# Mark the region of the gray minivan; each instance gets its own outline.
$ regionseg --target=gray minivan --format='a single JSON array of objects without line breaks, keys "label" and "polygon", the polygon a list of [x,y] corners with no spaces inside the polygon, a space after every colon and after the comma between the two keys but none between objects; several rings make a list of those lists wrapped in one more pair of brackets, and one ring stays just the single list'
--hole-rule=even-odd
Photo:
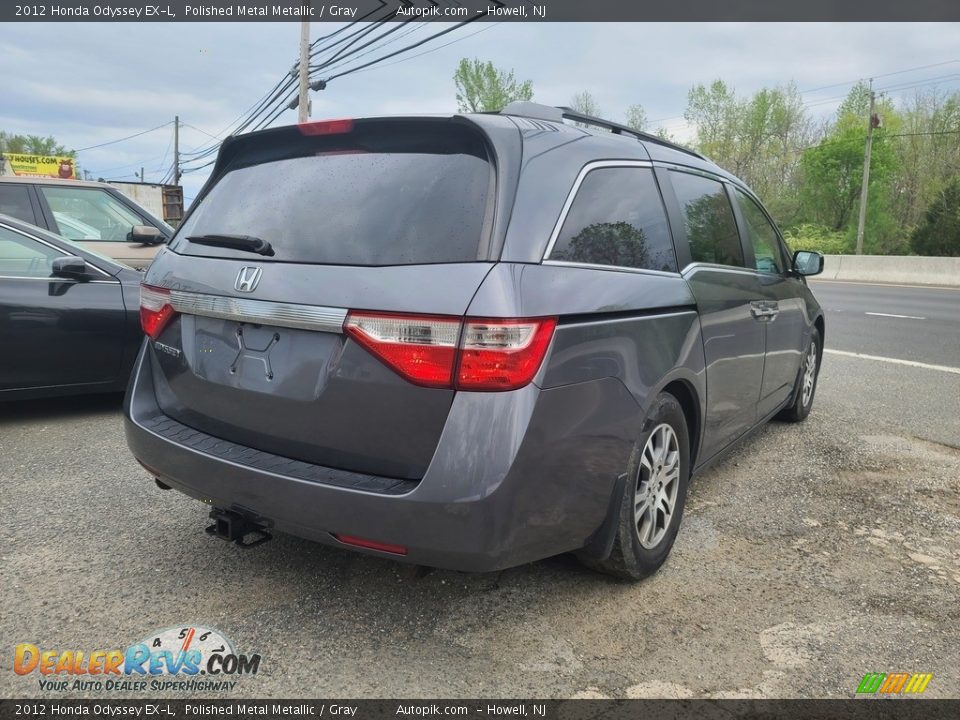
[{"label": "gray minivan", "polygon": [[572,550],[591,566],[628,579],[648,576],[665,561],[680,525],[689,479],[742,437],[774,416],[802,421],[812,406],[824,336],[824,316],[803,277],[822,271],[822,255],[804,251],[790,256],[774,223],[746,185],[693,151],[603,120],[533,103],[513,103],[499,113],[322,121],[234,136],[224,142],[210,179],[177,233],[147,271],[140,299],[144,341],[125,402],[127,440],[133,453],[161,488],[175,488],[213,506],[209,533],[245,546],[266,541],[275,529],[337,546],[434,567],[473,571],[497,570]]}]

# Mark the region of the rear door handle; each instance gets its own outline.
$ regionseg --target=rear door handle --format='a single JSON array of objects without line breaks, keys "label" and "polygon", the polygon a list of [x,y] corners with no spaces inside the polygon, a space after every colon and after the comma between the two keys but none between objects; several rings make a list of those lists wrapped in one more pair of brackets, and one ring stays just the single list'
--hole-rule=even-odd
[{"label": "rear door handle", "polygon": [[756,319],[766,321],[772,321],[779,313],[778,303],[775,301],[760,300],[762,301],[751,301],[751,313]]}]

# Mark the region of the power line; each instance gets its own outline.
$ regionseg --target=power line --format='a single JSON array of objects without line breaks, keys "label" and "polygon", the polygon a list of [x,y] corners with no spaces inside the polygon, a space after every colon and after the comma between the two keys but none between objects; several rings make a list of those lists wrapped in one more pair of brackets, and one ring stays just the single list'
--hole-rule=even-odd
[{"label": "power line", "polygon": [[431,40],[445,35],[469,24],[485,17],[485,14],[479,14],[474,17],[457,24],[452,27],[430,36],[418,42],[390,53],[382,57],[333,75],[326,78],[326,82],[348,75],[371,66],[420,46]]},{"label": "power line", "polygon": [[[386,67],[401,63],[436,51],[486,31],[492,29],[502,22],[488,23],[480,29],[463,37],[455,39],[425,51],[403,58],[385,64],[380,67]],[[357,72],[369,72],[378,68],[368,68]]]},{"label": "power line", "polygon": [[[872,76],[873,80],[911,72],[958,63],[960,63],[959,59],[945,61],[924,65]],[[860,78],[811,89],[799,91],[801,95],[835,87],[862,82],[864,78]]]},{"label": "power line", "polygon": [[118,139],[78,149],[72,151],[77,153],[122,142],[150,133],[172,124],[172,120],[152,128]]}]

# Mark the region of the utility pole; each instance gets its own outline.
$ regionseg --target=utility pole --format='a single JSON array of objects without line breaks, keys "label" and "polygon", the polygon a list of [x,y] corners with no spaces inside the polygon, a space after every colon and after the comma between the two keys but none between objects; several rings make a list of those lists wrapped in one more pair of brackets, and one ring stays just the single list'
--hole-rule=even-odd
[{"label": "utility pole", "polygon": [[175,116],[174,139],[174,162],[173,185],[179,185],[181,176],[180,164],[179,141],[179,116]]},{"label": "utility pole", "polygon": [[863,246],[865,223],[868,195],[868,190],[872,145],[874,126],[875,94],[872,88],[872,78],[870,84],[870,101],[864,163],[856,243],[856,255],[863,254]]},{"label": "utility pole", "polygon": [[[299,71],[298,122],[302,123],[308,121],[310,112],[308,92],[309,92],[309,54],[310,24],[309,19],[305,19],[301,23]],[[304,0],[305,17],[309,18],[310,0]]]}]

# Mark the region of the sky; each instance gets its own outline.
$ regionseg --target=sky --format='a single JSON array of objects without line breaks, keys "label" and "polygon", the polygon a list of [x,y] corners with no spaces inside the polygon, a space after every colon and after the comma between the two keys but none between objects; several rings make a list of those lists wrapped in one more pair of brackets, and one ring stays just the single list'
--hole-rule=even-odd
[{"label": "sky", "polygon": [[[554,105],[569,104],[574,94],[588,89],[606,118],[623,121],[628,105],[642,104],[653,127],[663,126],[680,140],[689,140],[692,131],[682,118],[689,88],[721,77],[741,94],[794,81],[813,115],[828,118],[854,81],[870,77],[895,100],[924,89],[960,90],[960,24],[862,23],[776,24],[696,23],[504,23],[471,24],[409,53],[331,82],[327,89],[312,94],[312,118],[456,111],[453,72],[461,57],[488,59],[534,85],[534,100]],[[79,150],[78,165],[96,178],[133,180],[143,166],[147,182],[158,182],[171,170],[173,116],[181,118],[181,149],[187,153],[207,146],[265,94],[296,63],[300,26],[295,23],[109,23],[0,25],[0,75],[3,79],[0,131],[56,137],[66,147]],[[362,60],[367,61],[445,27],[433,23]],[[182,182],[188,202],[200,191],[207,170],[186,173]],[[311,38],[334,31],[338,24],[313,23]],[[275,124],[295,123],[296,112],[288,109]],[[122,142],[111,142],[164,124],[168,125]]]}]

